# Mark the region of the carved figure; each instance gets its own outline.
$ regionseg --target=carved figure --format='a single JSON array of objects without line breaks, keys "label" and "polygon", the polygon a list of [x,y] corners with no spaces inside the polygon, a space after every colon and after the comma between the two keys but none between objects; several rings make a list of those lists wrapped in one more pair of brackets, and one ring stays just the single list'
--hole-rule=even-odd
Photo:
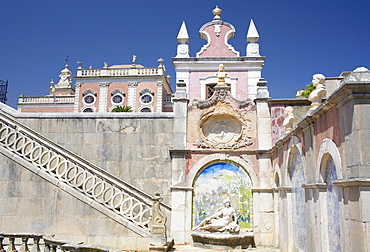
[{"label": "carved figure", "polygon": [[322,74],[315,74],[314,76],[313,74],[312,84],[317,88],[311,92],[308,98],[308,100],[312,102],[311,106],[317,106],[321,104],[322,99],[326,94],[325,86],[324,84],[325,80],[325,76]]},{"label": "carved figure", "polygon": [[226,85],[225,83],[225,79],[227,75],[227,74],[224,70],[224,65],[222,64],[219,65],[219,70],[216,74],[216,75],[218,78],[218,84],[216,85]]},{"label": "carved figure", "polygon": [[224,206],[218,209],[215,214],[205,219],[197,226],[192,230],[196,231],[200,231],[221,232],[227,231],[232,232],[239,232],[240,228],[236,221],[236,212],[234,208],[232,207],[229,199],[224,200]]},{"label": "carved figure", "polygon": [[293,108],[291,106],[287,106],[285,109],[285,118],[283,122],[283,126],[285,127],[285,131],[287,132],[291,130],[292,130],[293,126],[293,121],[294,123],[295,118],[293,114]]},{"label": "carved figure", "polygon": [[132,63],[134,66],[136,63],[136,57],[138,56],[134,55],[133,54]]}]

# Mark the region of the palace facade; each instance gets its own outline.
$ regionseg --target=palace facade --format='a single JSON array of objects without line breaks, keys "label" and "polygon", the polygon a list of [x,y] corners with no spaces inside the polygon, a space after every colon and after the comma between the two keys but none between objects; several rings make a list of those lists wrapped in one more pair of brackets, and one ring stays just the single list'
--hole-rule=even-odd
[{"label": "palace facade", "polygon": [[[51,83],[49,95],[42,97],[19,97],[18,111],[0,103],[0,185],[1,191],[0,232],[20,234],[32,233],[53,235],[57,238],[132,250],[148,250],[159,235],[172,239],[177,244],[194,244],[192,228],[211,215],[228,199],[236,211],[236,219],[241,231],[253,238],[254,246],[279,248],[284,251],[370,251],[370,157],[369,153],[370,123],[370,71],[362,66],[336,77],[314,76],[313,80],[316,90],[307,98],[298,96],[292,99],[274,99],[269,96],[268,83],[261,77],[265,57],[260,55],[258,31],[252,19],[247,32],[245,52],[238,52],[227,41],[236,34],[235,26],[221,19],[221,10],[217,7],[213,12],[214,18],[200,28],[200,36],[207,42],[193,57],[189,55],[189,36],[184,22],[178,34],[177,54],[173,59],[176,76],[176,91],[172,92],[162,59],[158,60],[158,67],[146,67],[136,64],[135,56],[131,64],[84,69],[81,62],[74,77],[67,64],[61,72],[57,84]],[[157,224],[151,224],[151,210],[158,202],[165,216],[167,233],[158,233]],[[116,106],[130,106],[134,112],[110,113]],[[163,200],[158,201],[157,191]]]}]

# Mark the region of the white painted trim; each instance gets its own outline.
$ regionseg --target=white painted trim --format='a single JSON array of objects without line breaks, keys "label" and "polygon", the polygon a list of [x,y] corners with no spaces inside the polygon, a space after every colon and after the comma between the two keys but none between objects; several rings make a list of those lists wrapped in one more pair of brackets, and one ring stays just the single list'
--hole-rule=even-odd
[{"label": "white painted trim", "polygon": [[186,183],[188,187],[192,187],[196,176],[204,167],[216,161],[223,162],[228,162],[233,163],[238,165],[246,171],[250,177],[252,183],[252,187],[254,188],[258,188],[259,186],[259,181],[258,177],[253,168],[248,162],[241,158],[237,156],[230,156],[224,153],[218,153],[216,154],[211,154],[204,157],[199,160],[191,169],[186,179]]},{"label": "white painted trim", "polygon": [[283,186],[291,186],[291,178],[289,172],[288,172],[290,168],[291,171],[291,164],[293,160],[295,152],[298,151],[302,159],[305,178],[306,180],[307,176],[306,173],[306,169],[304,159],[302,153],[303,155],[302,148],[302,144],[300,140],[297,136],[293,136],[290,140],[288,147],[287,156],[284,170],[285,168],[284,180],[281,181],[284,182]]},{"label": "white painted trim", "polygon": [[316,166],[317,168],[316,176],[316,180],[319,184],[326,181],[326,170],[325,173],[325,177],[322,177],[322,170],[327,168],[327,166],[325,165],[329,158],[329,154],[333,159],[334,163],[336,167],[337,178],[339,179],[343,179],[342,172],[342,168],[340,154],[338,149],[336,145],[331,139],[327,138],[325,138],[322,143],[320,147],[319,153]]}]

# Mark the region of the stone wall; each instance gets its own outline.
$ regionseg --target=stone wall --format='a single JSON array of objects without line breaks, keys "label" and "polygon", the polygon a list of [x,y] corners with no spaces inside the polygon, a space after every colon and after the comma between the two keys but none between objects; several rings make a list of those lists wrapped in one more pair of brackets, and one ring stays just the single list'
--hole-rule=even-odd
[{"label": "stone wall", "polygon": [[27,169],[16,163],[0,153],[0,206],[0,226],[2,232],[11,233],[38,233],[48,235],[56,235],[55,239],[65,239],[71,241],[78,241],[87,244],[98,244],[113,247],[137,250],[147,250],[149,242],[149,238],[142,237],[130,230],[122,224],[98,211],[87,204],[74,197],[66,192]]},{"label": "stone wall", "polygon": [[[278,246],[284,251],[368,251],[370,246],[369,223],[369,197],[370,179],[369,140],[369,130],[368,115],[370,111],[370,97],[368,92],[370,83],[366,82],[344,82],[339,89],[334,91],[321,106],[309,111],[301,120],[297,120],[295,128],[277,141],[273,149],[273,165],[275,169],[275,173],[280,175],[279,185],[277,189],[279,193],[278,208],[275,216],[279,225]],[[297,154],[301,161],[297,162]]]},{"label": "stone wall", "polygon": [[169,205],[170,199],[171,173],[171,161],[169,151],[172,147],[173,141],[173,118],[171,113],[165,114],[159,114],[129,113],[129,115],[116,115],[111,116],[107,115],[94,115],[68,114],[49,117],[44,115],[40,116],[26,115],[28,117],[21,117],[17,120],[58,144],[68,149],[92,163],[116,176],[150,195],[154,196],[155,192],[160,192],[164,199],[164,203]]}]

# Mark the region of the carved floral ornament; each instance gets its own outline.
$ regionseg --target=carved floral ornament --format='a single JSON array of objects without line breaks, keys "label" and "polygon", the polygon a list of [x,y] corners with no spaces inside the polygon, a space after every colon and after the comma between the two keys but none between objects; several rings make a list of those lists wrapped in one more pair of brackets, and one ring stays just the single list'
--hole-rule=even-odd
[{"label": "carved floral ornament", "polygon": [[218,102],[214,109],[206,113],[200,118],[198,126],[198,131],[200,138],[197,142],[193,143],[193,145],[199,148],[216,149],[216,148],[223,149],[236,149],[250,145],[253,143],[247,135],[248,124],[250,124],[250,120],[241,116],[238,112],[234,111],[231,105],[223,102]]}]

